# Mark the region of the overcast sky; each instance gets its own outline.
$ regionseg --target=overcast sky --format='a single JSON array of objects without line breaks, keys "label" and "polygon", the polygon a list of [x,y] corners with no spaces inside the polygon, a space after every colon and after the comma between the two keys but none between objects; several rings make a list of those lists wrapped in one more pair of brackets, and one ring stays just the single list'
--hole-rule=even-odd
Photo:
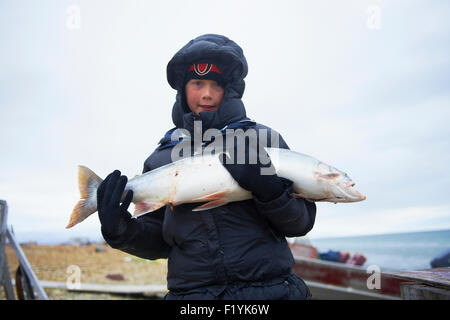
[{"label": "overcast sky", "polygon": [[360,191],[368,196],[366,201],[346,204],[318,203],[316,224],[310,234],[310,238],[442,229],[450,229],[450,147],[450,2],[446,0],[420,1],[414,0],[294,1],[94,1],[32,1],[4,0],[0,3],[0,197],[9,204],[9,222],[20,240],[79,237],[101,238],[97,213],[70,230],[65,229],[72,209],[78,200],[77,165],[86,165],[102,177],[117,168],[130,177],[141,173],[144,161],[153,151],[162,135],[173,126],[171,112],[176,93],[166,82],[166,66],[171,57],[190,40],[205,33],[223,34],[237,42],[244,50],[249,66],[243,100],[249,117],[279,131],[292,150],[311,155],[348,173]]}]

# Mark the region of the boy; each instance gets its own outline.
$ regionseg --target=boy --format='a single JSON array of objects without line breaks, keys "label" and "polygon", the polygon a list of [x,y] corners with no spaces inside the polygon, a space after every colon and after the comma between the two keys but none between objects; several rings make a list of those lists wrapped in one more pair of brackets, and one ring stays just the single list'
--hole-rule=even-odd
[{"label": "boy", "polygon": [[[235,161],[236,151],[233,156],[221,159],[224,166],[241,186],[253,193],[254,199],[240,201],[198,212],[191,211],[199,204],[185,204],[174,207],[167,206],[133,220],[127,210],[132,198],[131,190],[120,205],[120,197],[128,180],[117,169],[103,181],[98,190],[98,209],[103,237],[112,247],[146,259],[168,258],[168,293],[165,299],[310,299],[310,293],[305,283],[291,271],[294,261],[285,237],[302,236],[310,231],[315,221],[316,207],[314,203],[292,197],[292,182],[280,178],[275,174],[260,174],[265,166],[259,158],[254,164],[248,161],[249,156],[247,147],[244,164]],[[179,141],[172,137],[181,130],[187,136],[198,137],[198,133],[213,129],[220,133],[230,129],[251,129],[259,132],[268,131],[267,141],[259,138],[258,144],[270,146],[275,137],[280,138],[276,142],[280,148],[289,148],[283,139],[268,127],[253,122],[248,119],[241,99],[245,86],[244,79],[247,73],[247,63],[241,48],[234,42],[224,36],[208,34],[192,40],[173,56],[167,67],[168,82],[178,92],[172,112],[172,118],[176,128],[170,130],[160,142],[159,146],[144,163],[144,173],[173,161],[174,150],[182,144],[191,145],[193,140],[186,139]],[[209,143],[201,136],[201,148]]]}]

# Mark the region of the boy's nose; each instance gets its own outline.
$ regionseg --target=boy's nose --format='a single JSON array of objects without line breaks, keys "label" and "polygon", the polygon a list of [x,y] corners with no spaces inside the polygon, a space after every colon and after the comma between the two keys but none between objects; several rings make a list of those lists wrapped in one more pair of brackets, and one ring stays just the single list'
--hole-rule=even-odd
[{"label": "boy's nose", "polygon": [[212,97],[211,92],[211,88],[208,87],[210,86],[206,86],[202,92],[202,98],[205,99],[211,99]]}]

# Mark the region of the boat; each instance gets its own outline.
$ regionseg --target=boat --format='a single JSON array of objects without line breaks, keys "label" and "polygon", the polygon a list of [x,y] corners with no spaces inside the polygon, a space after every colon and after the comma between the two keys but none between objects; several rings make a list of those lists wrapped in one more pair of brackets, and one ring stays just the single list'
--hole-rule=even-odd
[{"label": "boat", "polygon": [[381,271],[378,266],[361,266],[345,263],[321,260],[317,249],[306,240],[300,241],[288,241],[295,260],[293,272],[302,278],[308,286],[312,295],[312,299],[323,300],[414,300],[439,299],[450,300],[450,268],[442,268],[426,270],[417,270],[396,272],[390,271]]}]

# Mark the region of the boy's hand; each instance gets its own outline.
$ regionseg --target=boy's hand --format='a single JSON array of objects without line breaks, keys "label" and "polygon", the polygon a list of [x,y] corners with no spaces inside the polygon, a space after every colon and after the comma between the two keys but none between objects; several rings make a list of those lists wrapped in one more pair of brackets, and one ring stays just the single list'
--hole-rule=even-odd
[{"label": "boy's hand", "polygon": [[126,228],[127,221],[131,218],[131,214],[127,211],[133,197],[133,192],[129,190],[122,204],[120,204],[121,198],[127,183],[127,176],[121,176],[120,170],[116,170],[108,175],[98,188],[97,193],[97,205],[99,217],[103,230],[110,236],[112,237],[120,235]]},{"label": "boy's hand", "polygon": [[242,145],[238,146],[237,144],[240,140],[234,137],[234,148],[230,149],[231,158],[225,154],[221,154],[219,158],[223,165],[242,188],[252,192],[252,193],[259,201],[266,202],[272,200],[280,196],[285,189],[285,185],[280,177],[278,177],[268,155],[262,146],[258,146],[255,141],[246,136],[244,142],[245,149]]}]

